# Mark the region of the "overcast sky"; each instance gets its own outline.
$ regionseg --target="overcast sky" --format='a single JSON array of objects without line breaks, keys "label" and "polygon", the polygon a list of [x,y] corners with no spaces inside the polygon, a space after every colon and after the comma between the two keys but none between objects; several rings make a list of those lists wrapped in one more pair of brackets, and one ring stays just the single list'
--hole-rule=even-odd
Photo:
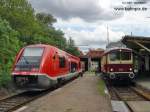
[{"label": "overcast sky", "polygon": [[[107,41],[107,27],[108,25],[109,33],[109,37],[110,41],[116,41],[122,38],[122,36],[131,34],[139,36],[150,36],[150,5],[149,0],[29,0],[29,1],[38,13],[39,12],[44,12],[52,14],[56,19],[57,17],[57,23],[53,24],[57,29],[61,29],[65,34],[66,39],[67,38],[72,37],[75,41],[76,45],[81,45],[82,49],[86,49],[90,47],[93,48],[105,48]],[[125,8],[123,7],[142,8],[147,8],[147,10],[132,10],[128,11],[122,10],[117,10],[117,8]],[[138,4],[132,3],[134,2],[138,3],[136,2],[146,2],[142,4]],[[127,3],[128,1],[132,1],[133,2],[131,3]]]}]

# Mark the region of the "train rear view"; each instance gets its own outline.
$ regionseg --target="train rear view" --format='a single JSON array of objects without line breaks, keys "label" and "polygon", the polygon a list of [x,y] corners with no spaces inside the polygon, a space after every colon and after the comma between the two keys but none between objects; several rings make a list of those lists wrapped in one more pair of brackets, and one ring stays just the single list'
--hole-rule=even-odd
[{"label": "train rear view", "polygon": [[30,47],[26,47],[23,52],[21,56],[19,58],[14,69],[16,71],[38,71],[40,67],[41,59],[44,49],[45,48],[35,47],[36,48]]},{"label": "train rear view", "polygon": [[18,86],[22,87],[27,86],[32,84],[33,86],[31,87],[33,87],[37,86],[38,76],[37,76],[39,73],[41,66],[40,67],[42,59],[42,58],[44,51],[45,48],[43,47],[26,47],[22,49],[21,49],[18,55],[17,55],[13,70],[12,76],[13,78],[13,80],[16,86]]}]

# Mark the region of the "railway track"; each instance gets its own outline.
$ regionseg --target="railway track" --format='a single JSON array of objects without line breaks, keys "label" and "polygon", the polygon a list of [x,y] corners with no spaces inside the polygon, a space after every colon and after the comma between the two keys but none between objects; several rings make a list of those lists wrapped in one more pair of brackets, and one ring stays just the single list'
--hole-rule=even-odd
[{"label": "railway track", "polygon": [[22,93],[21,93],[17,95],[6,98],[7,99],[0,100],[0,112],[9,112],[14,110],[27,103],[28,103],[33,100],[43,95],[44,95],[44,91],[43,93],[37,92],[24,92]]},{"label": "railway track", "polygon": [[135,90],[131,87],[112,87],[112,88],[114,92],[120,100],[125,101],[148,101],[148,99],[147,98],[142,95],[144,94],[141,94],[136,91],[133,91]]},{"label": "railway track", "polygon": [[144,102],[150,101],[150,91],[149,91],[137,86],[134,84],[129,85],[125,86],[114,86],[112,83],[106,82],[107,87],[111,98],[111,100],[116,101],[122,101],[126,106],[130,112],[136,112],[129,103],[130,101],[134,102],[138,102],[137,103],[142,101],[142,102],[146,101]]},{"label": "railway track", "polygon": [[138,102],[139,101],[150,101],[149,97],[150,99],[150,97],[145,96],[145,95],[144,91],[143,93],[139,93],[141,92],[135,90],[136,87],[112,87],[113,90],[111,90],[115,92],[114,93],[118,99],[119,100],[123,102],[124,102],[124,103],[130,112],[136,112],[130,104],[129,102],[132,101]]},{"label": "railway track", "polygon": [[59,85],[55,87],[53,87],[47,90],[39,91],[29,91],[23,92],[13,96],[9,97],[5,99],[0,100],[0,112],[11,112],[30,102],[47,94],[59,88],[64,86],[67,82],[66,82],[61,85]]},{"label": "railway track", "polygon": [[70,80],[64,82],[60,85],[59,83],[58,85],[47,90],[42,91],[38,92],[40,91],[29,91],[25,92],[9,97],[5,99],[0,100],[0,112],[11,112],[30,102],[49,93],[61,87],[62,87],[68,83],[76,79],[78,77],[74,78]]}]

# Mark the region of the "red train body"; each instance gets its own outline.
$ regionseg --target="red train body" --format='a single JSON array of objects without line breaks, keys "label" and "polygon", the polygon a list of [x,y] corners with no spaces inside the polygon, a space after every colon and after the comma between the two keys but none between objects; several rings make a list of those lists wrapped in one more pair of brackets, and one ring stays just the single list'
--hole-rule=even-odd
[{"label": "red train body", "polygon": [[105,52],[102,57],[101,64],[101,71],[103,72],[103,76],[111,79],[134,79],[135,75],[133,65],[133,57],[132,50],[127,48],[114,48],[112,49],[111,49]]},{"label": "red train body", "polygon": [[48,45],[39,44],[35,45],[32,45],[22,48],[16,57],[13,69],[12,75],[13,81],[18,87],[32,89],[45,89],[58,83],[60,83],[64,80],[67,80],[71,78],[76,76],[82,72],[81,69],[81,67],[80,58],[76,57],[61,50],[55,47]]}]

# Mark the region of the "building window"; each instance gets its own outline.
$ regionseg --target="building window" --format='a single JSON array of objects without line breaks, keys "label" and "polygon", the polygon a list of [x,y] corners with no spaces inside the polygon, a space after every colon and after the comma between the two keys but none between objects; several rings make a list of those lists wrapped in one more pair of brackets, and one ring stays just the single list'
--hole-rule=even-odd
[{"label": "building window", "polygon": [[59,67],[61,68],[65,68],[66,64],[66,62],[65,57],[59,57]]}]

